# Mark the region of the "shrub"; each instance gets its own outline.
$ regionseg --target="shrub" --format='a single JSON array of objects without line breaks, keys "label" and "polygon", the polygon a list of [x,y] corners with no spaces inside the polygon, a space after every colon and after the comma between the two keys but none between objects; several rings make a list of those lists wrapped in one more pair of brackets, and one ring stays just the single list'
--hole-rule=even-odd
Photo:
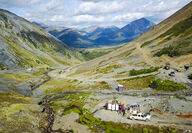
[{"label": "shrub", "polygon": [[155,80],[150,84],[150,87],[157,90],[168,91],[176,91],[181,90],[188,89],[188,87],[184,85],[173,81],[168,80],[164,80],[159,79]]},{"label": "shrub", "polygon": [[148,88],[149,86],[155,78],[155,76],[153,75],[151,76],[147,76],[134,78],[130,79],[118,80],[118,84],[119,83],[124,85],[126,89],[135,89]]},{"label": "shrub", "polygon": [[156,67],[154,68],[143,69],[137,70],[133,69],[132,71],[131,69],[129,73],[131,77],[132,76],[143,74],[154,72],[158,70],[160,68]]},{"label": "shrub", "polygon": [[189,77],[188,78],[192,80],[192,74],[191,74],[187,76]]},{"label": "shrub", "polygon": [[141,46],[141,48],[146,46],[154,41],[155,40],[152,40],[144,42]]},{"label": "shrub", "polygon": [[179,44],[172,46],[174,45],[166,47],[165,47],[153,55],[156,56],[160,57],[162,55],[166,54],[171,57],[183,55],[191,53],[192,51],[191,49],[185,49],[188,48],[190,46],[191,42],[189,41],[183,41],[185,42],[180,42]]},{"label": "shrub", "polygon": [[4,64],[0,62],[0,70],[7,70],[7,66]]},{"label": "shrub", "polygon": [[177,48],[172,46],[168,46],[170,47],[166,47],[162,49],[153,55],[156,56],[160,57],[162,55],[166,54],[171,57],[176,56],[180,56],[181,55],[181,51]]}]

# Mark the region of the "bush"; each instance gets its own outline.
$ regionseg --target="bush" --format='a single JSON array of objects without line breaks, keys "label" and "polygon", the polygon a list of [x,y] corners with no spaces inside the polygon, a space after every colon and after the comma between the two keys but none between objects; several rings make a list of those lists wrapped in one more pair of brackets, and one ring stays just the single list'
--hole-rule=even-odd
[{"label": "bush", "polygon": [[158,79],[156,80],[154,80],[150,85],[150,87],[157,90],[168,91],[176,91],[181,90],[188,89],[188,87],[182,84],[168,80],[164,80]]},{"label": "bush", "polygon": [[191,42],[189,41],[183,41],[185,42],[180,42],[179,44],[172,46],[174,45],[166,47],[165,47],[153,55],[156,56],[160,57],[162,55],[166,54],[171,57],[177,56],[184,55],[188,54],[192,52],[192,50],[188,48],[190,46]]},{"label": "bush", "polygon": [[149,86],[155,78],[155,76],[153,75],[149,76],[147,76],[134,78],[121,80],[117,80],[119,81],[117,82],[124,85],[126,89],[135,89],[148,88]]},{"label": "bush", "polygon": [[187,76],[189,77],[188,78],[192,80],[192,74],[191,74]]},{"label": "bush", "polygon": [[141,46],[141,48],[146,46],[154,41],[155,40],[152,40],[144,42]]},{"label": "bush", "polygon": [[160,68],[156,67],[154,68],[145,69],[135,70],[136,69],[130,70],[129,74],[131,75],[129,76],[133,76],[143,74],[154,72],[158,70]]},{"label": "bush", "polygon": [[162,55],[166,54],[171,57],[178,56],[182,55],[181,54],[181,51],[179,49],[172,46],[168,46],[170,47],[166,47],[162,49],[153,55],[156,56],[160,57]]},{"label": "bush", "polygon": [[7,70],[7,66],[4,64],[0,62],[0,70]]}]

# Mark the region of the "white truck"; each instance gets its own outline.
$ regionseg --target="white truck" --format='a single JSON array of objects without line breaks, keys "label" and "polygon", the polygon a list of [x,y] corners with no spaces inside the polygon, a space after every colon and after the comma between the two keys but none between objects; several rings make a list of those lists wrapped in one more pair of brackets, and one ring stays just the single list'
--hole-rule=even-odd
[{"label": "white truck", "polygon": [[139,113],[137,114],[132,114],[129,118],[129,119],[134,120],[138,120],[149,121],[151,119],[151,115],[143,114],[144,113]]}]

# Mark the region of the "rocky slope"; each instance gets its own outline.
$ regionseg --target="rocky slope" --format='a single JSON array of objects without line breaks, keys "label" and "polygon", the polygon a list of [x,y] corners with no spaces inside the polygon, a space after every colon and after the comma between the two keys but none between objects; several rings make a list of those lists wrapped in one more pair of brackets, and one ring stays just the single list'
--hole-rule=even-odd
[{"label": "rocky slope", "polygon": [[0,44],[1,42],[0,49],[0,69],[5,69],[24,68],[37,67],[46,66],[50,66],[54,67],[62,65],[68,65],[76,63],[79,63],[82,58],[81,54],[77,52],[76,52],[60,41],[54,37],[48,34],[35,25],[32,24],[26,20],[8,11],[1,9],[0,10]]}]

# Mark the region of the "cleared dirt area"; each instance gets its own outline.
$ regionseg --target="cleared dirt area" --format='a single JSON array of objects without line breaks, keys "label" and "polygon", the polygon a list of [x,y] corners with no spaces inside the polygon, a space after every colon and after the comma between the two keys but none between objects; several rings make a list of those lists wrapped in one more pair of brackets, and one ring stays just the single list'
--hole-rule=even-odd
[{"label": "cleared dirt area", "polygon": [[[88,110],[92,113],[94,117],[101,120],[101,121],[119,123],[124,124],[128,124],[134,126],[138,125],[149,126],[154,126],[159,128],[168,127],[179,130],[185,132],[192,130],[192,118],[186,118],[178,117],[178,115],[185,115],[192,114],[192,101],[175,98],[174,96],[150,96],[146,97],[138,96],[131,96],[121,93],[122,94],[116,93],[103,93],[106,91],[100,92],[96,92],[92,91],[85,100],[82,104],[85,103],[82,110]],[[76,132],[93,132],[85,125],[79,124],[79,119],[82,119],[82,114],[78,115],[79,111],[75,108],[72,112],[65,115],[66,110],[65,106],[71,102],[71,101],[66,102],[66,99],[62,99],[60,94],[59,99],[54,99],[58,102],[54,102],[53,107],[56,107],[55,119],[53,127],[54,131],[59,129],[64,131],[73,129],[75,133]],[[150,113],[152,117],[150,121],[144,122],[146,121],[142,121],[132,120],[128,119],[130,114],[127,110],[124,116],[120,113],[116,111],[107,110],[103,107],[108,100],[112,100],[115,99],[122,103],[126,106],[132,103],[137,101],[141,106],[141,112],[146,113]],[[84,94],[83,93],[89,92],[85,90],[80,92],[83,92],[82,96],[77,93],[81,100]],[[74,92],[72,97],[76,97],[76,93]],[[191,99],[191,97],[187,97],[187,99]],[[86,120],[89,121],[89,119]]]}]

